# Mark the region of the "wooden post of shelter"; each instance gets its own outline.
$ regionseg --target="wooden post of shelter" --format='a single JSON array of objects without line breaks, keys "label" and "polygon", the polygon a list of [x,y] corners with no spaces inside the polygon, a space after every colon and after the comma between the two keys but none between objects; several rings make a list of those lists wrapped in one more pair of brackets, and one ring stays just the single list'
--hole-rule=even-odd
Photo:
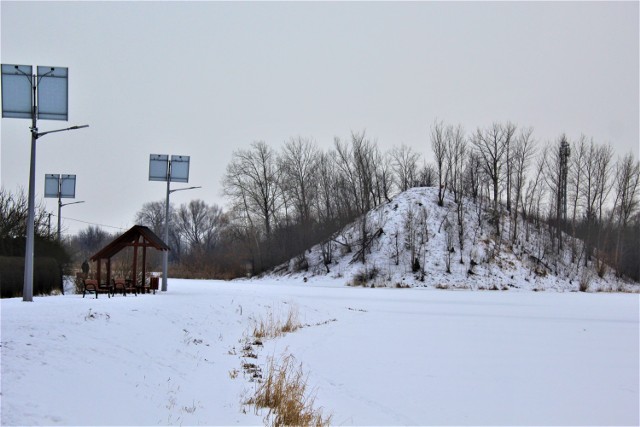
[{"label": "wooden post of shelter", "polygon": [[137,287],[137,261],[138,245],[139,235],[134,242],[133,245],[133,260],[132,273],[132,277],[133,285]]},{"label": "wooden post of shelter", "polygon": [[106,274],[106,283],[109,287],[111,279],[111,258],[109,257],[106,262],[107,271]]},{"label": "wooden post of shelter", "polygon": [[147,246],[143,244],[142,249],[142,279],[141,277],[142,282],[141,284],[143,288],[143,290],[146,282],[146,252]]}]

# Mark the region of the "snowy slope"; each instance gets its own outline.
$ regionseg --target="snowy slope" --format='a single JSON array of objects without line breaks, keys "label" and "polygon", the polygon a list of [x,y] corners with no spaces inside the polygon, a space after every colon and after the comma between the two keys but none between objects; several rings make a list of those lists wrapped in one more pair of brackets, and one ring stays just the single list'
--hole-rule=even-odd
[{"label": "snowy slope", "polygon": [[[243,404],[257,387],[240,367],[247,361],[266,369],[267,357],[292,353],[308,376],[309,388],[316,391],[316,405],[332,416],[333,425],[639,425],[638,365],[638,294],[607,294],[508,292],[439,292],[428,289],[375,289],[335,286],[341,280],[316,278],[312,283],[296,284],[281,280],[203,281],[169,279],[168,293],[96,299],[73,295],[37,297],[30,304],[17,299],[1,299],[1,425],[262,425],[267,412]],[[248,360],[241,350],[257,318],[283,315],[295,307],[303,324],[310,325],[254,348],[257,358]]]},{"label": "snowy slope", "polygon": [[[627,283],[618,279],[609,271],[600,279],[592,267],[586,268],[571,262],[568,249],[556,258],[550,254],[546,235],[531,227],[528,240],[523,230],[523,224],[519,221],[520,237],[517,245],[496,241],[487,213],[466,197],[463,204],[463,244],[460,250],[458,218],[452,194],[447,192],[443,207],[437,206],[437,188],[412,188],[396,196],[391,201],[369,212],[366,217],[368,234],[375,236],[366,254],[366,265],[357,259],[361,234],[361,219],[335,234],[331,243],[331,262],[325,265],[322,245],[316,245],[305,253],[309,269],[301,272],[294,267],[299,261],[295,259],[275,269],[268,277],[282,276],[296,280],[309,280],[326,276],[342,280],[342,284],[359,284],[357,277],[367,275],[366,285],[393,287],[414,286],[435,287],[441,289],[505,290],[509,289],[577,291],[581,281],[587,280],[591,291],[625,291],[638,292],[640,288],[637,283]],[[413,272],[408,223],[414,223],[415,252],[421,268]],[[508,216],[502,216],[504,234],[508,233],[511,225]],[[450,274],[446,267],[446,257],[450,255]]]}]

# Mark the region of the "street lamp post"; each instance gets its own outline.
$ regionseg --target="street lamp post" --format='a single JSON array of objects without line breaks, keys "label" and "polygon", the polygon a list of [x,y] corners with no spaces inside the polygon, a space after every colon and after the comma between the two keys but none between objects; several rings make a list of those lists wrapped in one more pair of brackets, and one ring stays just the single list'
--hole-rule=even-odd
[{"label": "street lamp post", "polygon": [[[33,66],[2,64],[1,70],[2,80],[2,117],[32,119],[32,125],[30,129],[31,139],[30,165],[28,199],[28,206],[23,295],[23,301],[33,302],[33,281],[35,214],[35,181],[36,159],[36,143],[39,138],[50,133],[73,130],[88,127],[88,125],[76,126],[44,132],[38,132],[37,119],[59,120],[68,121],[68,69],[63,67],[51,67],[37,66],[37,74],[33,72]],[[23,77],[29,82],[27,86]]]},{"label": "street lamp post", "polygon": [[61,239],[61,207],[73,204],[84,203],[84,201],[80,201],[62,204],[62,198],[75,198],[76,175],[64,174],[45,174],[45,198],[58,198],[58,213],[57,236],[58,243]]},{"label": "street lamp post", "polygon": [[65,206],[82,203],[84,203],[84,201],[79,201],[68,203],[63,204],[59,198],[58,203],[58,214],[57,235],[57,239],[59,243],[61,240],[61,208]]},{"label": "street lamp post", "polygon": [[[76,126],[68,128],[38,133],[35,127],[36,118],[33,119],[34,126],[31,130],[32,136],[30,173],[29,182],[28,208],[27,229],[25,257],[25,265],[23,295],[23,301],[33,302],[33,275],[34,253],[35,205],[35,179],[36,157],[36,143],[37,139],[47,134],[57,132],[72,130],[89,127],[88,125]],[[60,238],[60,216],[58,216],[58,241]],[[59,206],[58,215],[60,215],[60,204]]]},{"label": "street lamp post", "polygon": [[[169,238],[169,214],[170,198],[170,194],[174,192],[183,191],[201,188],[201,186],[197,186],[177,189],[169,190],[170,182],[168,179],[167,184],[167,190],[165,212],[165,218],[164,239],[166,244],[168,244]],[[167,291],[168,262],[168,251],[163,251],[163,258],[162,291]]]},{"label": "street lamp post", "polygon": [[[168,155],[162,155],[150,154],[149,180],[154,181],[166,181],[165,223],[164,226],[164,238],[165,244],[168,244],[169,238],[169,216],[170,194],[174,192],[201,188],[201,186],[183,188],[171,190],[170,185],[171,181],[178,182],[188,182],[190,157],[188,156],[182,156],[172,155],[170,159]],[[161,291],[167,292],[168,260],[168,251],[163,251],[162,282]]]}]

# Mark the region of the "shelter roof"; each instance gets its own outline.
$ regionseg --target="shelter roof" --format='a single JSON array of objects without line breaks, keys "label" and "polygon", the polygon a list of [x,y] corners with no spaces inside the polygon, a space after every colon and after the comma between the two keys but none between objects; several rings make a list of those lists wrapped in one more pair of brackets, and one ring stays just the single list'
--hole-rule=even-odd
[{"label": "shelter roof", "polygon": [[[149,247],[162,251],[170,250],[167,244],[154,233],[148,227],[140,225],[136,225],[131,228],[115,239],[91,257],[91,261],[96,261],[100,259],[107,259],[112,257],[125,248],[130,246]],[[142,241],[140,241],[140,237],[143,237]]]}]

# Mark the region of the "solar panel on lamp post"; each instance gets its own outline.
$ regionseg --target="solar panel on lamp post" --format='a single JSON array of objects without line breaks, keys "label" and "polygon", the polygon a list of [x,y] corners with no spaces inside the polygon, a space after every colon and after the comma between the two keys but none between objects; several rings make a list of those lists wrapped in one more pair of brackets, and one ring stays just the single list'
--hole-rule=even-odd
[{"label": "solar panel on lamp post", "polygon": [[28,199],[28,211],[26,229],[25,262],[23,292],[23,301],[33,302],[33,274],[34,252],[35,214],[35,180],[36,158],[36,143],[39,138],[50,133],[74,130],[88,127],[88,125],[76,126],[44,132],[38,132],[37,119],[56,120],[68,121],[68,69],[64,67],[51,67],[37,66],[37,73],[33,73],[33,67],[25,65],[1,64],[2,117],[31,119],[33,124],[30,128],[31,138],[30,165]]}]

